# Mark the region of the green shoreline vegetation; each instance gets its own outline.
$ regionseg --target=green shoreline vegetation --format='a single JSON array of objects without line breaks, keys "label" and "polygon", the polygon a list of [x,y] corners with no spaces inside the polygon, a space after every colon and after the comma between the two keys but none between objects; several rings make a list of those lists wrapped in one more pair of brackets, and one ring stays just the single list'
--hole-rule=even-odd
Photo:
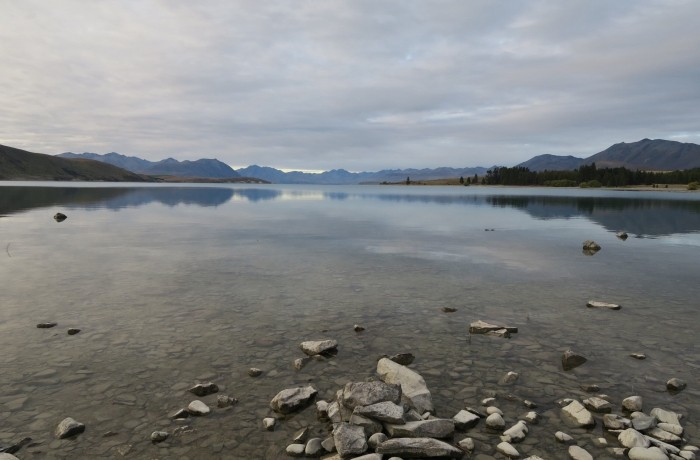
[{"label": "green shoreline vegetation", "polygon": [[558,171],[531,171],[525,167],[498,167],[491,169],[482,177],[476,175],[465,179],[464,177],[414,181],[407,177],[406,181],[396,182],[382,182],[382,185],[453,185],[538,186],[550,187],[611,188],[617,188],[641,190],[651,190],[660,189],[697,191],[700,186],[700,168],[672,171],[651,171],[631,170],[623,167],[611,168],[599,168],[593,163],[574,170]]}]

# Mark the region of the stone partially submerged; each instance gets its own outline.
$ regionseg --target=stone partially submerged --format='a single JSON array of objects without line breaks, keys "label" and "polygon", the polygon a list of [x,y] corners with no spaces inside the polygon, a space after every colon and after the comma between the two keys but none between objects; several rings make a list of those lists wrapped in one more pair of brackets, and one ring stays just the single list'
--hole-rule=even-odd
[{"label": "stone partially submerged", "polygon": [[279,392],[270,402],[270,407],[275,411],[279,413],[286,414],[292,413],[309,405],[317,394],[317,390],[309,385],[310,386],[286,389]]},{"label": "stone partially submerged", "polygon": [[577,400],[574,400],[566,406],[562,408],[562,412],[577,426],[582,427],[593,427],[596,423],[591,413]]},{"label": "stone partially submerged", "polygon": [[300,346],[301,350],[306,354],[310,356],[320,355],[327,356],[331,356],[337,353],[337,348],[338,344],[336,340],[323,340],[319,341],[306,341],[301,343]]},{"label": "stone partially submerged", "polygon": [[62,439],[77,435],[85,431],[85,425],[77,421],[70,417],[67,417],[60,422],[55,431],[56,438]]},{"label": "stone partially submerged", "polygon": [[586,303],[587,307],[592,308],[609,309],[614,310],[618,310],[622,308],[619,304],[609,303],[598,301],[591,300]]},{"label": "stone partially submerged", "polygon": [[585,363],[587,360],[585,357],[575,352],[568,348],[562,355],[562,364],[563,370],[568,371],[577,367]]},{"label": "stone partially submerged", "polygon": [[377,453],[384,454],[387,458],[390,456],[396,456],[404,458],[432,458],[437,457],[458,458],[462,458],[465,452],[445,442],[431,438],[394,438],[381,443],[377,448]]},{"label": "stone partially submerged", "polygon": [[389,384],[399,384],[404,398],[409,402],[409,404],[421,414],[428,412],[434,412],[431,394],[422,376],[416,372],[387,358],[381,358],[377,364],[377,372],[382,381]]},{"label": "stone partially submerged", "polygon": [[493,324],[480,320],[470,323],[469,333],[474,334],[487,334],[487,333],[499,331],[504,329],[508,333],[518,333],[518,327],[511,327],[500,325]]}]

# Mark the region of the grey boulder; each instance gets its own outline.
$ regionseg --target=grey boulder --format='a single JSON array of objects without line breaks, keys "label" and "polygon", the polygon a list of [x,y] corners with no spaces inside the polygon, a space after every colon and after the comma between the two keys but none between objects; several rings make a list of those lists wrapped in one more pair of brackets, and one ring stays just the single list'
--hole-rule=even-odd
[{"label": "grey boulder", "polygon": [[377,453],[382,454],[398,456],[404,458],[432,458],[437,457],[462,458],[465,452],[445,442],[431,438],[394,438],[386,441],[377,447]]},{"label": "grey boulder", "polygon": [[309,385],[305,387],[300,387],[282,390],[271,400],[270,405],[271,408],[278,413],[287,414],[294,412],[305,407],[310,404],[317,393],[316,389]]}]

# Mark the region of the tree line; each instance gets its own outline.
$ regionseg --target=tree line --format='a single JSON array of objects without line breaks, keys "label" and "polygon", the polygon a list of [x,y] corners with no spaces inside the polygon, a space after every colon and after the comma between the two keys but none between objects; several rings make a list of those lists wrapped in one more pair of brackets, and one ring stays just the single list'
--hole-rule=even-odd
[{"label": "tree line", "polygon": [[525,167],[497,167],[490,169],[482,179],[482,183],[486,185],[554,186],[615,187],[639,185],[674,184],[688,184],[694,182],[700,182],[700,168],[665,172],[642,171],[638,170],[633,171],[623,167],[598,169],[594,163],[588,165],[584,165],[575,170],[565,171],[531,171]]}]

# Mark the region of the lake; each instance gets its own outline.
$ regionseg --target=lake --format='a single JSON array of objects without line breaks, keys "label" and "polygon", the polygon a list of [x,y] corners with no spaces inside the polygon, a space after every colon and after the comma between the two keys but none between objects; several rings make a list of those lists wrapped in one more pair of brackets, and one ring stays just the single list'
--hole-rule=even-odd
[{"label": "lake", "polygon": [[[268,403],[279,390],[310,383],[319,390],[319,399],[330,400],[345,383],[374,377],[378,357],[409,351],[417,357],[411,367],[425,378],[439,416],[450,418],[466,406],[479,407],[481,399],[495,395],[508,426],[526,411],[521,399],[535,401],[541,419],[518,449],[526,455],[565,459],[567,446],[555,442],[553,433],[562,429],[597,458],[615,458],[594,441],[601,436],[617,447],[614,436],[604,435],[601,423],[589,430],[567,427],[556,400],[589,397],[580,385],[595,384],[617,404],[631,394],[643,396],[645,413],[657,406],[684,413],[685,436],[692,445],[700,443],[700,349],[697,338],[700,316],[700,197],[699,193],[488,187],[169,185],[26,183],[4,182],[0,189],[0,448],[30,436],[33,442],[16,453],[21,458],[288,458],[284,452],[296,430],[308,425],[315,437],[329,433],[310,408],[278,421],[274,432],[262,429],[262,418],[274,416]],[[299,342],[329,338],[339,341],[338,354],[294,370],[292,361],[303,356]],[[229,408],[217,408],[215,395],[198,398],[186,391],[197,381],[211,381],[240,402]],[[520,328],[510,339],[468,334],[469,324],[480,319]],[[168,415],[199,398],[213,408],[208,416],[174,422]],[[492,456],[499,437],[478,427],[454,438],[474,437],[478,453]],[[57,423],[69,416],[87,425],[86,432],[72,439],[58,440],[52,435]],[[560,356],[569,347],[588,358],[588,362],[565,373]],[[665,383],[671,376],[686,380],[689,388],[675,395],[666,391]],[[154,430],[173,431],[188,425],[163,443],[151,444],[149,437]],[[620,303],[621,311],[586,308],[587,300]],[[593,256],[582,253],[583,240],[594,240],[603,248]],[[520,373],[515,385],[498,384],[509,370]],[[37,322],[56,321],[54,329],[38,329]],[[52,217],[59,211],[69,217],[59,224]],[[250,367],[261,368],[262,376],[249,377]],[[645,353],[646,360],[631,359],[630,353]],[[630,234],[626,241],[615,237],[619,230]],[[82,330],[72,337],[65,332],[72,327]]]}]

